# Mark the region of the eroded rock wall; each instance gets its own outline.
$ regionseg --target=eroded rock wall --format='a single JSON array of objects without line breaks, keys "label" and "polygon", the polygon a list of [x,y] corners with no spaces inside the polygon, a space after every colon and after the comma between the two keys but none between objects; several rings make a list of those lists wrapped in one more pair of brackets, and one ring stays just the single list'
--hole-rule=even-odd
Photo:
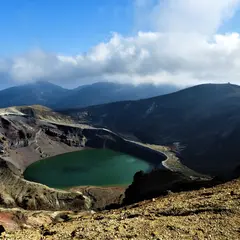
[{"label": "eroded rock wall", "polygon": [[0,145],[3,150],[0,154],[4,159],[9,161],[24,172],[27,166],[40,159],[68,152],[80,150],[86,148],[106,148],[132,155],[142,159],[153,165],[158,165],[167,158],[162,152],[132,141],[127,140],[113,132],[103,128],[95,128],[90,126],[77,124],[70,124],[41,120],[32,116],[25,115],[23,116],[0,116],[0,133],[2,137],[0,139]]},{"label": "eroded rock wall", "polygon": [[77,210],[77,211],[89,209],[91,206],[91,202],[89,198],[85,196],[80,192],[70,192],[53,189],[47,187],[43,185],[27,181],[23,179],[19,171],[10,163],[5,162],[4,160],[0,160],[0,207],[20,207],[24,209],[33,210]]}]

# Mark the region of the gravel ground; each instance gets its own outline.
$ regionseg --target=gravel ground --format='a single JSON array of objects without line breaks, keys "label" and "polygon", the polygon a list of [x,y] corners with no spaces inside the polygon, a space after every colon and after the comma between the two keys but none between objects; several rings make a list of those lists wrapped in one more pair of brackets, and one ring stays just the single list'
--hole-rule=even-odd
[{"label": "gravel ground", "polygon": [[[23,229],[12,232],[8,231],[2,233],[2,239],[21,239],[25,240],[29,239],[34,240],[57,239],[135,239],[156,239],[167,240],[171,239],[180,240],[187,239],[198,240],[202,239],[231,240],[240,239],[240,180],[236,180],[211,188],[202,189],[190,192],[172,193],[166,196],[139,203],[120,209],[100,212],[96,213],[80,214],[67,218],[58,221],[42,224],[37,227],[30,226],[32,221],[29,221],[27,226],[23,226]],[[44,213],[35,214],[35,222],[39,215],[43,218]]]}]

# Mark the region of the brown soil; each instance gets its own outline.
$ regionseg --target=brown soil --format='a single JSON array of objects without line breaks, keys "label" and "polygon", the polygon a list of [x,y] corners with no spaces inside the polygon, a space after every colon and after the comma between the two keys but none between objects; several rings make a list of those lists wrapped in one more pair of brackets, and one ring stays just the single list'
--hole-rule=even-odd
[{"label": "brown soil", "polygon": [[127,187],[119,186],[100,187],[92,186],[80,186],[82,187],[77,187],[69,189],[72,191],[76,191],[81,192],[92,200],[92,209],[97,210],[104,210],[102,209],[117,207],[122,202],[126,188]]},{"label": "brown soil", "polygon": [[[206,239],[219,240],[223,239],[228,240],[240,239],[240,179],[210,188],[202,189],[190,192],[172,193],[167,196],[145,201],[116,210],[105,211],[93,214],[91,213],[71,214],[69,218],[65,217],[58,217],[58,221],[53,221],[49,224],[48,222],[40,227],[32,227],[28,219],[28,212],[25,213],[26,222],[28,222],[28,226],[24,226],[22,230],[18,230],[14,232],[9,231],[2,233],[3,239],[29,239],[33,240],[48,239],[140,239],[156,239],[167,240],[172,239],[176,240],[189,239],[195,240]],[[35,223],[38,215],[43,219],[44,212],[35,214]]]}]

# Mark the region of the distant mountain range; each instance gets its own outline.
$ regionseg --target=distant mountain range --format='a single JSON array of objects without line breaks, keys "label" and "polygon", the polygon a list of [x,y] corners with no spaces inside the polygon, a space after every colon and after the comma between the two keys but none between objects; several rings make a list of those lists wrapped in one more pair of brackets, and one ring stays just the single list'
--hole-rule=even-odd
[{"label": "distant mountain range", "polygon": [[240,164],[240,150],[239,146],[240,132],[240,86],[229,84],[205,84],[185,89],[174,93],[142,100],[134,101],[126,101],[95,106],[81,109],[69,110],[61,113],[73,116],[78,121],[107,128],[133,139],[137,139],[148,143],[164,145],[171,145],[180,143],[180,153],[183,159],[183,163],[189,167],[200,172],[213,174],[221,172],[225,173],[234,169]]},{"label": "distant mountain range", "polygon": [[165,94],[179,90],[175,87],[170,85],[160,85],[158,86],[150,84],[142,84],[138,85],[113,83],[107,82],[101,82],[89,85],[85,85],[71,90],[63,88],[57,85],[47,82],[37,82],[35,83],[12,87],[0,91],[0,108],[12,106],[30,105],[37,104],[46,106],[55,109],[84,107],[93,105],[125,100],[133,100],[142,99]]},{"label": "distant mountain range", "polygon": [[46,106],[52,106],[56,104],[62,97],[67,96],[70,92],[70,90],[65,89],[59,86],[52,84],[48,82],[37,82],[37,83],[21,85],[22,86],[17,86],[5,89],[0,91],[0,107],[2,108],[12,106],[30,105],[34,104],[38,104]]}]

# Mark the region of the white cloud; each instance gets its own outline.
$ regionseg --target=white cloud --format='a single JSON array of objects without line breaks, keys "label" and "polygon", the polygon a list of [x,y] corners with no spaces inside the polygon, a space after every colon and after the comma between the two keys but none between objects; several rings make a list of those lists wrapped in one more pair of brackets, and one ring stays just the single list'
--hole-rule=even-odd
[{"label": "white cloud", "polygon": [[239,3],[239,0],[159,0],[157,5],[154,6],[150,15],[152,25],[155,27],[155,30],[167,32],[180,32],[186,34],[190,32],[195,32],[199,34],[214,34],[224,21],[232,17]]},{"label": "white cloud", "polygon": [[206,82],[231,82],[240,83],[240,37],[238,33],[216,34],[219,27],[228,19],[232,17],[239,5],[239,0],[166,0],[158,1],[136,0],[136,17],[137,27],[141,30],[141,22],[139,16],[147,23],[151,31],[145,32],[140,31],[132,37],[125,37],[115,32],[108,42],[99,44],[86,53],[75,56],[66,56],[49,53],[39,50],[30,51],[29,53],[7,59],[0,59],[0,75],[4,75],[18,82],[26,82],[40,80],[47,80],[59,83],[76,82],[78,85],[102,80],[140,83],[144,82],[165,83],[184,85]]}]

